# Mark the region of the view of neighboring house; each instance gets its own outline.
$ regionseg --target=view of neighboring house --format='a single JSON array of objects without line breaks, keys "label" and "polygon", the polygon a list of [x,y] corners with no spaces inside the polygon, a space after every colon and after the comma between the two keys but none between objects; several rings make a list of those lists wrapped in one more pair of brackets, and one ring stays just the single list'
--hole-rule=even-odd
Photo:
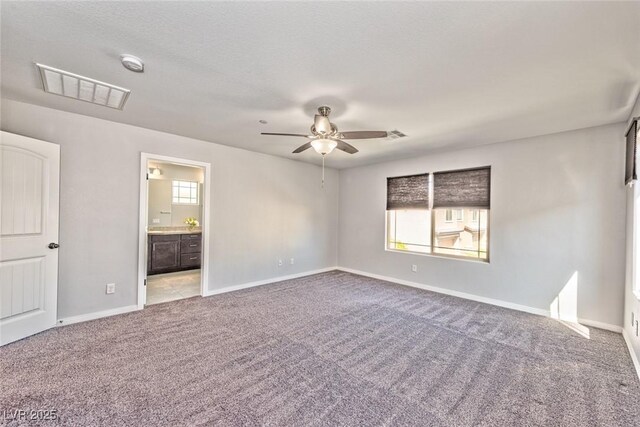
[{"label": "view of neighboring house", "polygon": [[[483,259],[488,259],[487,243],[489,230],[488,225],[488,210],[482,209],[460,208],[461,209],[405,210],[392,210],[387,212],[387,227],[388,249],[422,253],[429,253]],[[435,231],[432,240],[431,231],[432,227]]]}]

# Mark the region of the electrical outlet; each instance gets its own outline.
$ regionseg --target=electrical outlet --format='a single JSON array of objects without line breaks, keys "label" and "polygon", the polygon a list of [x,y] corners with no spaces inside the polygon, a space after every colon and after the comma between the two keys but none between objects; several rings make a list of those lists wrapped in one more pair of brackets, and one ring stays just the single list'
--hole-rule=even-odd
[{"label": "electrical outlet", "polygon": [[290,264],[293,265],[294,265],[294,258],[290,258]]},{"label": "electrical outlet", "polygon": [[160,222],[161,222],[159,218],[153,218],[152,221],[153,224],[160,224]]},{"label": "electrical outlet", "polygon": [[110,283],[106,285],[106,294],[111,294],[115,293],[115,283]]},{"label": "electrical outlet", "polygon": [[412,273],[413,272],[417,272],[417,264],[416,266],[415,264],[411,266]]},{"label": "electrical outlet", "polygon": [[281,259],[278,260],[278,265],[279,267],[283,266],[283,260]]}]

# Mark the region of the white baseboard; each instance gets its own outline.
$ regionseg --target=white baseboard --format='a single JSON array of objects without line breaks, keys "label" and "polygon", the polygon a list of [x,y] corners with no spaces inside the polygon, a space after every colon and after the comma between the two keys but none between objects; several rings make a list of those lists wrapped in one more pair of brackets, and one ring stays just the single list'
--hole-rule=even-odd
[{"label": "white baseboard", "polygon": [[610,331],[615,332],[620,334],[623,332],[623,328],[621,326],[609,324],[601,322],[588,319],[578,318],[578,323],[587,326],[593,327]]},{"label": "white baseboard", "polygon": [[[335,270],[343,271],[390,282],[443,294],[529,313],[549,317],[551,312],[546,310],[466,293],[405,280],[366,272],[344,267],[329,267],[321,269],[304,272],[236,285],[232,285],[212,290],[207,290],[203,296],[210,296],[264,285],[277,282],[294,279]],[[113,309],[64,318],[58,320],[57,326],[61,326],[88,321],[139,310],[141,309],[136,304]],[[622,327],[587,319],[577,319],[581,324],[624,334]],[[640,371],[637,358],[630,347],[635,366]],[[625,336],[628,345],[630,345],[629,338]]]},{"label": "white baseboard", "polygon": [[204,297],[235,291],[254,287],[268,284],[282,281],[294,279],[311,275],[337,270],[339,267],[329,267],[326,268],[299,273],[285,276],[281,276],[258,281],[250,282],[237,285],[232,285],[205,291]]},{"label": "white baseboard", "polygon": [[126,306],[97,312],[84,314],[65,318],[58,319],[57,326],[64,326],[77,323],[98,319],[115,315],[122,314],[130,312],[139,310],[138,305],[129,305],[131,306]]},{"label": "white baseboard", "polygon": [[[282,276],[264,280],[235,285],[207,291],[204,296],[209,296],[253,287],[281,281],[293,279],[320,273],[336,270],[336,266],[327,268],[299,273],[286,276]],[[143,309],[135,305],[130,305],[113,309],[64,318],[58,319],[56,326],[63,326],[98,319],[115,315],[122,314]]]},{"label": "white baseboard", "polygon": [[630,354],[639,379],[640,379],[640,360],[638,359],[638,355],[635,352],[633,347],[631,343],[631,338],[628,334],[626,330],[623,329],[622,334],[623,337],[627,345]]},{"label": "white baseboard", "polygon": [[[497,306],[538,315],[548,317],[552,314],[548,310],[532,307],[495,299],[443,288],[386,276],[376,274],[344,267],[337,267],[338,270],[386,281],[407,286],[466,299]],[[622,328],[617,325],[613,325],[586,319],[578,319],[578,322],[584,325],[612,331],[618,333],[622,333]]]}]

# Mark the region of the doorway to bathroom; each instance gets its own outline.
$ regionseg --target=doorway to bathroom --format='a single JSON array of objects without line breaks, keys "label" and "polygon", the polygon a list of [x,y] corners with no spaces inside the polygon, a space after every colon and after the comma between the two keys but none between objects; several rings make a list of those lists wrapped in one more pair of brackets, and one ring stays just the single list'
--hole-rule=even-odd
[{"label": "doorway to bathroom", "polygon": [[138,308],[146,306],[202,295],[206,295],[208,271],[208,229],[210,164],[192,160],[142,153],[141,162],[139,260],[138,285]]}]

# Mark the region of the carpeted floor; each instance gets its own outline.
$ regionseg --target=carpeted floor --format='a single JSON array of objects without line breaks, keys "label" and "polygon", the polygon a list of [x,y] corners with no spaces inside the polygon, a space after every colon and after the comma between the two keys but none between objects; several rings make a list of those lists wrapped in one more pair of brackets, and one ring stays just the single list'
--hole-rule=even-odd
[{"label": "carpeted floor", "polygon": [[289,426],[341,425],[492,426],[626,426],[640,425],[640,385],[621,335],[591,328],[589,340],[550,319],[335,271],[207,298],[197,297],[148,307],[144,311],[58,328],[0,348],[0,415],[3,411],[57,409],[60,424],[78,426],[278,425]]}]

